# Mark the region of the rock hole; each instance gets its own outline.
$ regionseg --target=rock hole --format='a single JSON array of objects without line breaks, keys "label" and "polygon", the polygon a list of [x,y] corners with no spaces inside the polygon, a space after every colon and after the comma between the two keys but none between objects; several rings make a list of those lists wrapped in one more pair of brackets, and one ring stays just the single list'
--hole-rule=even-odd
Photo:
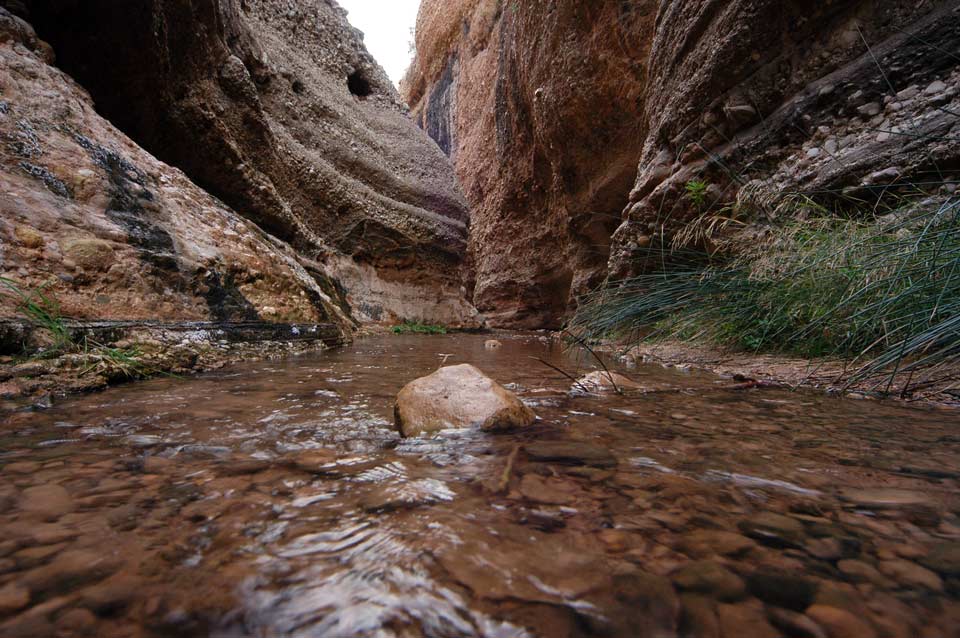
[{"label": "rock hole", "polygon": [[352,94],[362,99],[364,99],[372,94],[373,90],[371,85],[361,70],[357,70],[350,74],[347,79],[348,88]]},{"label": "rock hole", "polygon": [[299,80],[294,80],[292,83],[292,89],[296,94],[300,95],[304,93],[305,87],[303,83]]}]

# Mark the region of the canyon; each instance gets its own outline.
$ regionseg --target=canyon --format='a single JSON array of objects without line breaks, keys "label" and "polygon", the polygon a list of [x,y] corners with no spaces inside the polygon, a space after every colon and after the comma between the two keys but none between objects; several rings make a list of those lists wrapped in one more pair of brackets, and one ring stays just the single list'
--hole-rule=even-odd
[{"label": "canyon", "polygon": [[[936,0],[422,0],[411,67],[396,89],[336,0],[0,0],[0,636],[7,638],[331,637],[410,638],[957,638],[960,625],[960,379],[956,366],[960,344],[960,3]],[[673,322],[688,339],[647,339]]]},{"label": "canyon", "polygon": [[[606,280],[620,280],[644,270],[651,247],[676,246],[710,250],[723,240],[734,247],[754,244],[765,223],[792,214],[790,203],[802,197],[840,215],[856,206],[869,208],[883,194],[915,191],[914,184],[955,185],[960,165],[958,132],[960,13],[955,1],[847,0],[817,4],[760,0],[506,2],[498,0],[424,0],[417,24],[417,57],[401,87],[415,119],[451,157],[472,210],[468,286],[478,309],[496,326],[557,328],[576,306],[578,297]],[[705,237],[699,229],[712,223],[736,227],[735,237]]]}]

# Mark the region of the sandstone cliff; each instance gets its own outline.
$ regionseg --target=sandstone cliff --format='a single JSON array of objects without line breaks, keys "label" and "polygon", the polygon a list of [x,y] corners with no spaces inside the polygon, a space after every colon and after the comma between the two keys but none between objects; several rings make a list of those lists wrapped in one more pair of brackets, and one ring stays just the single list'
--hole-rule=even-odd
[{"label": "sandstone cliff", "polygon": [[2,168],[4,214],[0,224],[5,246],[1,271],[30,287],[48,280],[69,315],[101,318],[246,318],[306,320],[321,314],[350,314],[357,321],[389,321],[408,317],[451,324],[474,324],[476,313],[461,293],[461,267],[466,247],[468,213],[447,158],[409,120],[393,86],[363,47],[362,39],[334,1],[239,0],[137,1],[5,0],[23,22],[4,12],[3,62]]},{"label": "sandstone cliff", "polygon": [[[680,232],[697,239],[690,226],[706,214],[735,211],[747,222],[773,215],[787,194],[802,193],[833,209],[852,199],[865,202],[910,183],[954,183],[960,166],[960,87],[960,9],[954,1],[846,0],[822,3],[770,0],[697,0],[506,2],[499,0],[424,1],[418,23],[416,60],[401,89],[419,123],[453,159],[473,211],[471,245],[475,304],[499,325],[554,326],[574,304],[576,295],[607,277],[622,278],[642,267],[645,248],[673,242]],[[695,181],[704,192],[691,198],[687,186]]]}]

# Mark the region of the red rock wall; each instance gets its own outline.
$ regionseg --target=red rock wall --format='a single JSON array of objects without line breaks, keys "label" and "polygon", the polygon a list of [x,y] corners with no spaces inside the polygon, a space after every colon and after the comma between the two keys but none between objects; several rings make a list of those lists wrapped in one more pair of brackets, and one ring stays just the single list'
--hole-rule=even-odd
[{"label": "red rock wall", "polygon": [[473,269],[472,286],[475,304],[496,326],[539,327],[558,325],[573,295],[598,284],[605,276],[611,234],[616,227],[636,173],[636,161],[655,2],[501,2],[490,0],[451,3],[438,0],[426,0],[422,5],[417,34],[418,56],[402,87],[417,120],[451,156],[472,210],[470,249]]},{"label": "red rock wall", "polygon": [[688,181],[703,180],[710,210],[737,204],[755,220],[766,218],[788,194],[802,192],[834,207],[837,192],[863,199],[907,181],[955,180],[958,173],[958,78],[960,12],[955,1],[849,0],[815,3],[796,0],[523,1],[463,0],[455,3],[425,0],[418,23],[417,58],[401,90],[419,123],[451,155],[473,212],[470,246],[475,304],[498,325],[540,327],[556,325],[573,305],[577,294],[609,277],[620,278],[643,268],[645,247],[671,242],[704,212],[685,194]]},{"label": "red rock wall", "polygon": [[390,321],[409,318],[459,325],[475,325],[475,309],[462,297],[461,274],[466,248],[468,212],[447,157],[408,119],[394,87],[363,46],[361,35],[347,23],[344,12],[333,2],[273,0],[130,0],[3,0],[17,7],[55,52],[58,65],[90,92],[99,113],[157,158],[184,171],[189,178],[245,218],[293,248],[299,265],[322,280],[333,279],[355,318],[362,321]]}]

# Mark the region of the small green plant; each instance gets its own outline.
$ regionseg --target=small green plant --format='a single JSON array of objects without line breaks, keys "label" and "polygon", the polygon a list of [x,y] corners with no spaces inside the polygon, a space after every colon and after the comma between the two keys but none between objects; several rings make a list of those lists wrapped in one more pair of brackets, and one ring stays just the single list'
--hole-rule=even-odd
[{"label": "small green plant", "polygon": [[706,181],[698,179],[692,179],[685,184],[686,196],[697,208],[704,208],[707,203],[707,191],[709,186]]},{"label": "small green plant", "polygon": [[24,319],[36,327],[47,332],[53,340],[53,345],[31,358],[47,358],[67,354],[82,355],[84,366],[79,373],[81,377],[92,373],[112,380],[144,378],[158,373],[142,362],[143,353],[137,347],[125,348],[112,347],[84,338],[79,342],[73,338],[61,313],[59,305],[54,297],[46,293],[43,286],[29,291],[24,289],[16,282],[8,278],[0,277],[0,295],[12,299],[16,309]]},{"label": "small green plant", "polygon": [[447,334],[447,330],[445,326],[434,324],[425,324],[421,322],[407,320],[400,324],[395,326],[391,329],[393,333],[398,335],[409,334],[419,334],[438,335]]},{"label": "small green plant", "polygon": [[16,309],[24,318],[35,326],[47,331],[53,340],[55,350],[67,350],[72,343],[70,335],[60,311],[59,305],[53,297],[47,295],[44,291],[45,285],[30,291],[22,289],[15,281],[0,276],[0,296],[12,298],[16,305]]}]

